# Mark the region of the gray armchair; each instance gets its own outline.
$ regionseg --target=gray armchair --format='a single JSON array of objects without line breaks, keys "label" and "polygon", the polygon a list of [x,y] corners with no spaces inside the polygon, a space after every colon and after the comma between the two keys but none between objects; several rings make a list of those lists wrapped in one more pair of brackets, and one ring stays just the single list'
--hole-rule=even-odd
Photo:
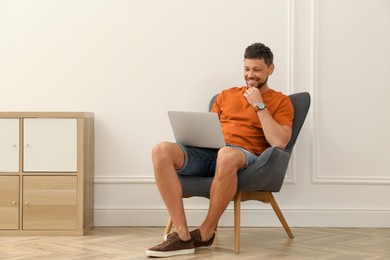
[{"label": "gray armchair", "polygon": [[[292,130],[292,136],[288,145],[284,150],[275,147],[271,147],[267,149],[260,155],[255,163],[238,173],[238,187],[237,192],[234,198],[234,218],[235,240],[235,253],[240,253],[240,209],[241,201],[256,200],[266,203],[270,203],[288,235],[292,239],[294,237],[274,197],[272,192],[279,192],[283,183],[291,154],[302,126],[304,122],[310,106],[310,94],[306,92],[294,94],[289,96],[292,102],[294,109],[294,120]],[[184,176],[179,175],[184,197],[191,197],[196,196],[209,198],[211,185],[214,177],[206,177]],[[165,230],[165,234],[170,232],[172,225],[171,219],[169,219],[167,226]],[[216,97],[215,95],[211,100],[208,108],[211,109]]]}]

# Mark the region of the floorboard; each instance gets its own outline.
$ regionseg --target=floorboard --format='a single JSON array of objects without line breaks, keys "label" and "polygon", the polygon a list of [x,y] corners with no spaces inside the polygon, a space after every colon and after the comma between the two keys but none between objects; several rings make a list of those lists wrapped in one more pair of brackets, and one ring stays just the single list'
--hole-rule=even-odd
[{"label": "floorboard", "polygon": [[[282,228],[241,228],[241,254],[234,254],[233,239],[233,228],[218,228],[214,245],[210,249],[200,250],[191,255],[173,257],[169,259],[205,259],[216,260],[239,259],[265,259],[269,260],[278,259],[316,260],[321,259],[332,260],[336,259],[345,260],[369,260],[390,259],[390,228],[381,228],[292,228],[295,238],[289,239]],[[96,227],[84,237],[0,237],[0,259],[35,259],[39,260],[52,259],[81,260],[88,259],[150,259],[143,254],[146,249],[159,243],[164,229],[163,227]]]}]

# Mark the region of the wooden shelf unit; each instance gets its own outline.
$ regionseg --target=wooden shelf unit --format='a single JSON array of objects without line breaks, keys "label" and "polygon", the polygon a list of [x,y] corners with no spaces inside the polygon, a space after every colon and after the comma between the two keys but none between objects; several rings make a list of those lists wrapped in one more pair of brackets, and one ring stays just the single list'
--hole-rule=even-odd
[{"label": "wooden shelf unit", "polygon": [[94,114],[81,112],[0,112],[0,236],[11,235],[85,235],[93,226],[93,205],[94,155]]}]

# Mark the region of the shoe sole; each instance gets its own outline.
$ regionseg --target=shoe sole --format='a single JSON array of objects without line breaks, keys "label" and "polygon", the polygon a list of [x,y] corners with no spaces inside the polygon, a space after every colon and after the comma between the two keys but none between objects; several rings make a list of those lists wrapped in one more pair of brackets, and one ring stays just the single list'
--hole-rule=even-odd
[{"label": "shoe sole", "polygon": [[195,250],[194,248],[190,249],[187,249],[171,251],[164,252],[160,251],[156,251],[146,250],[145,253],[147,256],[156,257],[168,257],[178,255],[192,254],[196,251]]},{"label": "shoe sole", "polygon": [[208,245],[210,246],[201,246],[195,247],[195,250],[199,250],[210,249],[212,245]]}]

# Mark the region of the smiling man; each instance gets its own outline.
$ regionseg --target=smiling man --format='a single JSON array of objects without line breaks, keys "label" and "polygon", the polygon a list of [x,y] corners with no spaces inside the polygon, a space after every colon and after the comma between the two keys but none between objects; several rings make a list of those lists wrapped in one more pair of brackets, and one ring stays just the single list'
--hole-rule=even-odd
[{"label": "smiling man", "polygon": [[[214,240],[216,227],[220,218],[237,191],[237,173],[255,162],[258,156],[267,148],[271,146],[284,149],[290,140],[294,111],[290,100],[286,95],[268,88],[268,77],[274,72],[273,54],[270,48],[261,43],[255,43],[246,48],[244,58],[244,76],[247,86],[229,88],[220,93],[213,104],[212,112],[218,113],[224,136],[226,146],[220,149],[210,149],[191,147],[169,142],[163,142],[153,146],[152,157],[156,182],[173,222],[175,231],[167,236],[162,243],[147,250],[146,255],[156,257],[165,257],[177,255],[194,253],[196,248],[212,246]],[[183,205],[182,190],[178,175],[205,176],[214,176],[210,192],[210,203],[208,213],[204,221],[199,228],[190,232],[188,228]]]}]

